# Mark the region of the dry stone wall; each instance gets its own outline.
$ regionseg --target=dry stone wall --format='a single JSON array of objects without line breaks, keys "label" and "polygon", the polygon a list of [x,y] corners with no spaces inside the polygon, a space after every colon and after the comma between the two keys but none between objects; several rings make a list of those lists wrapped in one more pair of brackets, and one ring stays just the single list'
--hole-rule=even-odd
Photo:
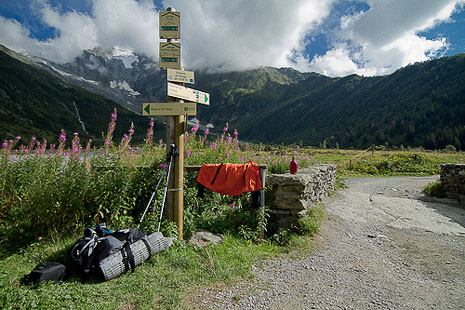
[{"label": "dry stone wall", "polygon": [[271,215],[271,220],[281,226],[289,226],[297,221],[299,217],[305,215],[308,209],[318,202],[322,201],[334,188],[336,180],[336,166],[328,164],[316,165],[298,170],[297,174],[275,174],[267,176],[266,181],[266,185],[272,187],[271,200],[267,204],[270,209]]},{"label": "dry stone wall", "polygon": [[465,164],[441,164],[440,180],[443,187],[446,193],[447,197],[459,200],[461,203],[465,204]]}]

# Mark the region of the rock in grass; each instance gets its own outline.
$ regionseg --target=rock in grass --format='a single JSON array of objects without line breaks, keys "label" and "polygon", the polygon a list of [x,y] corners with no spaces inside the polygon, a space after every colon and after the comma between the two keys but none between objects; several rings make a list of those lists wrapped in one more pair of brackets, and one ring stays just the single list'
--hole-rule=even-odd
[{"label": "rock in grass", "polygon": [[189,240],[189,243],[201,247],[203,247],[210,243],[217,244],[218,244],[222,241],[222,237],[219,235],[214,234],[205,230],[198,229],[194,234]]}]

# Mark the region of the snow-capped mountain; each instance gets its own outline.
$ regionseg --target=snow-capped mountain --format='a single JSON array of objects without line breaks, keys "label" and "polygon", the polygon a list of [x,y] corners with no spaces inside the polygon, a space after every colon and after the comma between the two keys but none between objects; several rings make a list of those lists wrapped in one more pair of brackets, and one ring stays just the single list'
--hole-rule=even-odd
[{"label": "snow-capped mountain", "polygon": [[44,60],[36,61],[36,63],[69,82],[99,94],[107,98],[118,102],[135,112],[141,113],[142,102],[153,102],[161,100],[166,97],[166,82],[164,76],[158,68],[158,64],[148,57],[134,53],[131,49],[119,47],[114,47],[110,50],[104,50],[100,48],[85,51],[72,62],[64,64],[59,64]]}]

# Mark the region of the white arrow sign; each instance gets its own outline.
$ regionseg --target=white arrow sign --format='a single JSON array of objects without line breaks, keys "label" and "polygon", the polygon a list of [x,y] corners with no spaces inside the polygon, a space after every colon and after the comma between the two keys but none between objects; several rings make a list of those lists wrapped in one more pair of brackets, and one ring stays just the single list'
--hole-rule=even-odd
[{"label": "white arrow sign", "polygon": [[189,88],[172,83],[167,82],[168,88],[167,92],[168,96],[186,100],[189,101],[207,105],[210,105],[210,97],[209,93],[207,93],[197,90]]}]

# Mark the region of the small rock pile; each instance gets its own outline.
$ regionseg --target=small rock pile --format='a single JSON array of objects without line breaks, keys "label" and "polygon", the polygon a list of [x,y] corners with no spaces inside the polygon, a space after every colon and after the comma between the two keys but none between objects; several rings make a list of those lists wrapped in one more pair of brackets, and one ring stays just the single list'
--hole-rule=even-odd
[{"label": "small rock pile", "polygon": [[336,166],[329,164],[313,165],[307,168],[299,169],[298,174],[289,174],[291,173],[269,175],[266,179],[266,186],[272,186],[271,201],[267,202],[269,206],[273,221],[282,226],[286,227],[296,222],[298,218],[306,214],[308,209],[316,203],[322,201],[334,188],[336,177]]}]

